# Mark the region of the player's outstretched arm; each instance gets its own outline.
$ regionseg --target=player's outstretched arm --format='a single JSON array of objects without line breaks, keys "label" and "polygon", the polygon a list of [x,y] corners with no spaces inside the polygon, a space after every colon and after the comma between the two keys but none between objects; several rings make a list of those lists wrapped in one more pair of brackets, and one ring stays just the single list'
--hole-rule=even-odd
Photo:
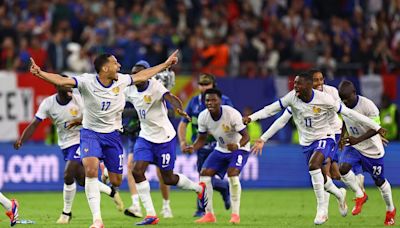
[{"label": "player's outstretched arm", "polygon": [[165,62],[160,64],[153,67],[148,68],[139,72],[135,74],[131,75],[133,83],[134,84],[136,84],[147,81],[149,79],[158,73],[170,67],[178,62],[178,58],[177,55],[179,51],[177,50],[172,54],[171,54]]},{"label": "player's outstretched arm", "polygon": [[187,147],[186,138],[186,133],[187,123],[183,121],[180,121],[178,127],[177,131],[180,144],[181,149],[182,151]]},{"label": "player's outstretched arm", "polygon": [[282,110],[282,106],[280,105],[279,101],[277,101],[273,103],[254,113],[249,116],[247,116],[243,117],[243,123],[247,125],[249,123],[252,121],[255,121],[260,119],[264,119],[274,115],[280,111]]},{"label": "player's outstretched arm", "polygon": [[28,126],[28,127],[25,128],[22,134],[17,140],[14,144],[14,149],[18,150],[23,144],[25,142],[32,136],[36,129],[39,125],[41,121],[40,121],[36,118],[34,118]]},{"label": "player's outstretched arm", "polygon": [[195,141],[193,145],[190,145],[186,147],[186,148],[181,151],[184,153],[189,153],[189,154],[193,153],[193,152],[198,150],[204,146],[206,142],[208,133],[199,133],[196,140]]},{"label": "player's outstretched arm", "polygon": [[52,73],[49,73],[41,70],[39,66],[36,65],[33,58],[30,58],[31,64],[30,68],[30,72],[34,75],[47,81],[53,84],[58,86],[69,87],[74,87],[77,85],[76,84],[75,80],[71,78],[63,77],[61,75]]},{"label": "player's outstretched arm", "polygon": [[292,115],[288,109],[277,119],[273,123],[267,130],[260,138],[265,142],[266,142],[273,136],[288,123],[292,116]]},{"label": "player's outstretched arm", "polygon": [[184,111],[182,109],[182,101],[176,96],[168,92],[169,93],[164,94],[164,99],[168,101],[173,107],[174,111],[178,113],[178,114],[186,119],[190,122],[191,120],[190,116]]},{"label": "player's outstretched arm", "polygon": [[374,121],[366,116],[363,115],[355,111],[348,108],[344,105],[340,105],[338,109],[338,113],[341,113],[350,119],[356,120],[358,123],[367,125],[370,128],[376,131],[381,135],[384,136],[384,135],[386,131],[382,128],[381,128],[379,124],[378,124]]},{"label": "player's outstretched arm", "polygon": [[363,141],[372,137],[377,134],[378,134],[378,132],[372,129],[369,129],[366,133],[358,137],[354,137],[352,136],[345,137],[345,143],[351,145],[355,145]]}]

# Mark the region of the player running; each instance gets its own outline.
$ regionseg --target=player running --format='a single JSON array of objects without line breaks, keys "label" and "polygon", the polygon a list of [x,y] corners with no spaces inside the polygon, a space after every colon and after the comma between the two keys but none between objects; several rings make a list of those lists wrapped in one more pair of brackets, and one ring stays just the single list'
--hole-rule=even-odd
[{"label": "player running", "polygon": [[178,62],[177,54],[176,50],[165,62],[154,67],[142,71],[133,75],[122,74],[118,73],[121,66],[113,55],[109,54],[102,54],[95,58],[94,65],[97,74],[84,74],[80,77],[66,78],[59,75],[42,71],[34,62],[31,57],[32,64],[30,70],[34,75],[56,85],[70,88],[73,87],[77,88],[82,96],[85,109],[80,137],[81,155],[82,160],[85,171],[85,191],[92,214],[93,218],[93,224],[89,227],[96,228],[100,228],[104,227],[101,215],[100,204],[100,193],[98,183],[98,171],[100,159],[102,159],[109,172],[110,183],[115,187],[119,187],[122,181],[123,161],[123,149],[120,134],[122,128],[121,117],[125,102],[125,98],[123,92],[125,88],[131,85],[146,81],[154,75]]},{"label": "player running", "polygon": [[[395,224],[396,209],[392,199],[391,185],[384,175],[384,155],[385,153],[381,138],[377,132],[354,120],[343,115],[343,118],[349,137],[344,139],[346,146],[340,157],[340,171],[343,182],[356,194],[355,205],[351,213],[354,215],[361,213],[363,204],[367,201],[368,197],[357,184],[355,175],[351,169],[355,165],[361,164],[364,170],[370,174],[379,190],[386,205],[386,216],[384,224],[390,226]],[[367,98],[356,94],[354,86],[350,81],[343,81],[339,86],[339,94],[344,104],[355,111],[364,115],[376,122],[380,124],[379,110],[373,102]]]},{"label": "player running", "polygon": [[6,213],[5,214],[9,217],[10,221],[10,225],[13,226],[17,223],[18,219],[19,216],[18,211],[19,206],[17,200],[13,199],[11,199],[11,200],[6,197],[0,192],[0,204],[6,209]]},{"label": "player running", "polygon": [[294,83],[294,89],[282,98],[270,105],[266,106],[261,110],[249,116],[242,119],[245,124],[274,115],[281,110],[287,107],[291,108],[292,114],[300,136],[300,146],[301,144],[308,163],[310,176],[317,201],[317,212],[314,221],[315,224],[324,224],[327,220],[326,212],[324,208],[324,192],[325,190],[334,195],[339,201],[339,209],[342,215],[347,215],[347,207],[345,199],[345,192],[339,189],[333,184],[332,180],[328,179],[321,171],[323,163],[331,152],[335,144],[334,137],[334,131],[330,125],[329,118],[337,112],[349,117],[383,134],[384,130],[377,124],[368,118],[356,112],[349,109],[338,102],[335,102],[331,96],[325,93],[312,89],[313,79],[312,75],[308,73],[302,73],[296,76]]},{"label": "player running", "polygon": [[241,192],[241,186],[239,178],[239,174],[246,163],[249,155],[250,146],[249,139],[250,139],[245,126],[242,122],[242,117],[239,111],[227,105],[221,105],[222,97],[221,92],[217,89],[212,88],[205,91],[205,102],[207,109],[200,113],[198,121],[198,136],[193,146],[189,146],[183,151],[191,153],[198,150],[204,146],[207,140],[207,134],[212,135],[217,141],[217,145],[210,155],[209,155],[204,164],[201,171],[200,181],[206,184],[208,203],[205,209],[206,214],[195,222],[199,223],[212,223],[216,222],[216,218],[214,214],[213,205],[213,188],[211,178],[217,174],[222,180],[227,172],[228,176],[230,193],[230,198],[232,206],[232,211],[230,223],[236,224],[240,224],[240,217],[239,213]]}]

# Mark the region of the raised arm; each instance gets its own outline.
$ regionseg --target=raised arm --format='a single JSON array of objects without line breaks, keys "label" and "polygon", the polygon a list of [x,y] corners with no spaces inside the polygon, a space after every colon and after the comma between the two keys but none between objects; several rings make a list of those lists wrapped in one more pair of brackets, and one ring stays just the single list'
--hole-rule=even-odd
[{"label": "raised arm", "polygon": [[280,111],[281,111],[283,106],[280,103],[280,101],[277,101],[273,103],[254,113],[249,116],[247,116],[243,117],[243,123],[246,124],[250,123],[251,121],[255,121],[260,119],[264,119],[274,115]]},{"label": "raised arm", "polygon": [[292,115],[289,109],[286,109],[284,113],[276,120],[273,123],[263,135],[258,139],[256,141],[254,145],[251,150],[253,154],[262,154],[262,150],[265,143],[274,135],[281,129],[286,125],[292,116]]},{"label": "raised arm", "polygon": [[33,58],[30,58],[31,64],[30,68],[30,72],[34,75],[47,81],[55,85],[60,86],[72,88],[76,86],[76,84],[75,80],[71,78],[63,77],[61,75],[52,73],[49,73],[41,70],[39,66],[36,65]]},{"label": "raised arm", "polygon": [[135,74],[131,75],[133,83],[134,84],[136,84],[147,81],[149,79],[158,73],[164,70],[177,63],[178,61],[178,56],[177,58],[178,50],[177,50],[172,54],[171,54],[165,62],[160,64],[153,67],[148,68],[141,71]]},{"label": "raised arm", "polygon": [[14,144],[14,147],[17,151],[23,144],[23,143],[27,141],[33,134],[41,122],[41,121],[36,118],[34,118],[28,126],[29,127],[25,128],[22,134],[17,140]]},{"label": "raised arm", "polygon": [[182,109],[182,102],[178,97],[174,95],[169,92],[164,94],[164,99],[168,101],[173,107],[175,111],[176,112],[181,116],[188,120],[190,123],[191,119],[190,116],[184,111]]}]

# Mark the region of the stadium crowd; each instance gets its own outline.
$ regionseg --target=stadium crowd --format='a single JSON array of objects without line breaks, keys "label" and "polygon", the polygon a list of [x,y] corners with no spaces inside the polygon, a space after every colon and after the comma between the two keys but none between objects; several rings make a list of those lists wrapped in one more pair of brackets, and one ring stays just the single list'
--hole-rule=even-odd
[{"label": "stadium crowd", "polygon": [[0,4],[0,42],[1,46],[0,69],[7,70],[28,71],[29,56],[33,56],[38,65],[50,71],[59,72],[67,70],[78,72],[93,71],[91,64],[93,57],[105,52],[113,53],[122,65],[122,70],[127,71],[140,59],[147,59],[151,65],[159,63],[173,50],[177,48],[181,50],[182,61],[176,72],[193,74],[206,71],[221,77],[232,77],[241,76],[250,78],[274,75],[288,75],[294,70],[302,70],[313,66],[325,69],[328,77],[340,75],[355,75],[375,73],[399,72],[400,58],[400,0],[367,0],[363,1],[349,0],[251,0],[247,1],[229,0],[153,0],[149,1],[63,0],[26,0],[12,1],[2,0]]}]

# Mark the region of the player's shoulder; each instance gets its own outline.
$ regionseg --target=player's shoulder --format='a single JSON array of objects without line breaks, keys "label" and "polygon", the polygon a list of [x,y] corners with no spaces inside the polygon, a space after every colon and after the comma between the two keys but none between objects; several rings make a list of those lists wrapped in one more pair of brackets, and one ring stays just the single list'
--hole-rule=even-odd
[{"label": "player's shoulder", "polygon": [[206,109],[202,111],[199,113],[198,119],[200,120],[200,119],[204,120],[209,116],[209,112],[208,109]]},{"label": "player's shoulder", "polygon": [[372,107],[377,108],[377,107],[373,101],[366,97],[359,95],[358,94],[358,98],[361,105],[365,107]]},{"label": "player's shoulder", "polygon": [[230,113],[240,113],[238,110],[228,105],[221,105],[222,110]]},{"label": "player's shoulder", "polygon": [[57,94],[56,94],[57,93],[53,94],[43,99],[41,103],[46,104],[51,104],[56,101],[56,98]]},{"label": "player's shoulder", "polygon": [[324,83],[323,87],[323,91],[329,94],[334,94],[334,95],[338,94],[338,91],[336,87],[329,85],[325,85]]},{"label": "player's shoulder", "polygon": [[318,90],[313,89],[314,95],[315,98],[328,101],[333,101],[333,99],[331,95],[325,92],[322,92]]}]

